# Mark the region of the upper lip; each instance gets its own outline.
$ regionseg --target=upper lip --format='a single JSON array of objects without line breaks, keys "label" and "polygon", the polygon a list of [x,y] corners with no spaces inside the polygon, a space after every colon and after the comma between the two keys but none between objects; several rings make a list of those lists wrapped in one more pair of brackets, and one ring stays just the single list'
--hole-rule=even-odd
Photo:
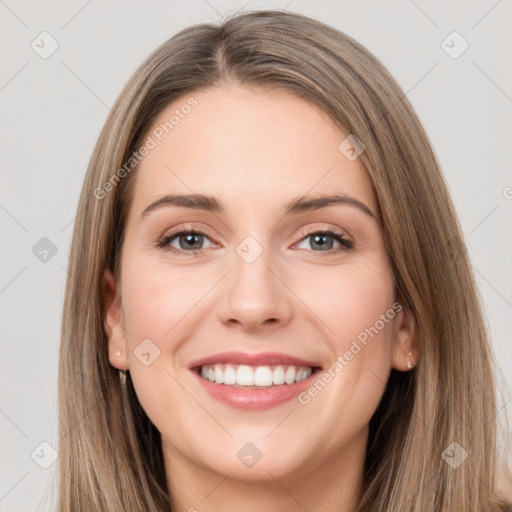
[{"label": "upper lip", "polygon": [[191,362],[189,366],[192,369],[207,365],[219,364],[222,363],[254,366],[273,365],[280,365],[278,364],[288,365],[310,367],[321,367],[319,363],[314,361],[301,359],[296,357],[280,353],[268,352],[255,354],[251,354],[240,352],[225,352],[213,355]]}]

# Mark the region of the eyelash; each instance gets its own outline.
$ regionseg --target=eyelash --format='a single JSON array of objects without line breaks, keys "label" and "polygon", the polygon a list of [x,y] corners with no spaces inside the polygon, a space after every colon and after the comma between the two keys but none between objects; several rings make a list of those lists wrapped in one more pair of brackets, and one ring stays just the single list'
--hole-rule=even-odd
[{"label": "eyelash", "polygon": [[[202,253],[205,249],[187,251],[169,246],[169,243],[174,239],[182,235],[195,234],[210,238],[207,234],[199,229],[183,228],[167,233],[160,238],[157,243],[157,247],[171,253],[181,256],[195,256]],[[326,256],[341,252],[353,250],[354,244],[344,237],[343,233],[331,228],[322,229],[314,228],[309,228],[303,235],[299,242],[315,234],[322,235],[326,235],[333,238],[340,243],[341,247],[337,249],[332,249],[325,251],[312,250],[316,253],[322,253]]]}]

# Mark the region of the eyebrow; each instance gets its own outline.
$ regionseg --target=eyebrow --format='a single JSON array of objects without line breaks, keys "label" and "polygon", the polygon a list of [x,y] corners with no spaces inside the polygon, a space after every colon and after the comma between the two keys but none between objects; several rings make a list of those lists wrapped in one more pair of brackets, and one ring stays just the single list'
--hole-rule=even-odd
[{"label": "eyebrow", "polygon": [[[175,206],[184,208],[204,211],[221,214],[225,212],[224,208],[218,200],[213,196],[201,194],[169,194],[160,198],[145,208],[141,215],[141,219],[145,217],[152,211],[168,206]],[[297,213],[319,209],[335,204],[348,205],[356,208],[372,218],[377,220],[377,216],[367,205],[351,196],[337,194],[319,197],[307,198],[304,196],[296,198],[287,204],[284,211],[285,215],[292,213]]]}]

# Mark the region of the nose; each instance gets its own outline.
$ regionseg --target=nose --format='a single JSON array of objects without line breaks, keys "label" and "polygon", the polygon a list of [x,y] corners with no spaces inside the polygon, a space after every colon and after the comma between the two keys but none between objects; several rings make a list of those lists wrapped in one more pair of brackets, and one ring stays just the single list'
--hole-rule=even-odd
[{"label": "nose", "polygon": [[270,251],[266,250],[254,261],[248,262],[237,254],[233,257],[234,267],[224,281],[219,310],[222,322],[231,328],[238,326],[245,331],[255,332],[259,331],[266,332],[282,327],[289,323],[292,313],[292,306],[291,299],[293,294],[286,285],[283,279],[273,267]]}]

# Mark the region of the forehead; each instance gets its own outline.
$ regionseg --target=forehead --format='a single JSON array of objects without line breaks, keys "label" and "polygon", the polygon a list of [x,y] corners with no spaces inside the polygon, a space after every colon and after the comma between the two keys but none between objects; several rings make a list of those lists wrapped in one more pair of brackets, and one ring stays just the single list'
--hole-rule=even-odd
[{"label": "forehead", "polygon": [[202,90],[183,96],[167,106],[153,122],[144,139],[153,147],[143,158],[136,171],[132,209],[133,214],[140,213],[149,203],[168,193],[190,194],[201,193],[218,196],[229,211],[247,208],[280,206],[292,198],[304,195],[343,193],[355,197],[376,211],[375,198],[371,180],[360,159],[350,161],[339,147],[348,135],[335,125],[331,118],[317,106],[283,89],[267,89],[233,85]]}]

